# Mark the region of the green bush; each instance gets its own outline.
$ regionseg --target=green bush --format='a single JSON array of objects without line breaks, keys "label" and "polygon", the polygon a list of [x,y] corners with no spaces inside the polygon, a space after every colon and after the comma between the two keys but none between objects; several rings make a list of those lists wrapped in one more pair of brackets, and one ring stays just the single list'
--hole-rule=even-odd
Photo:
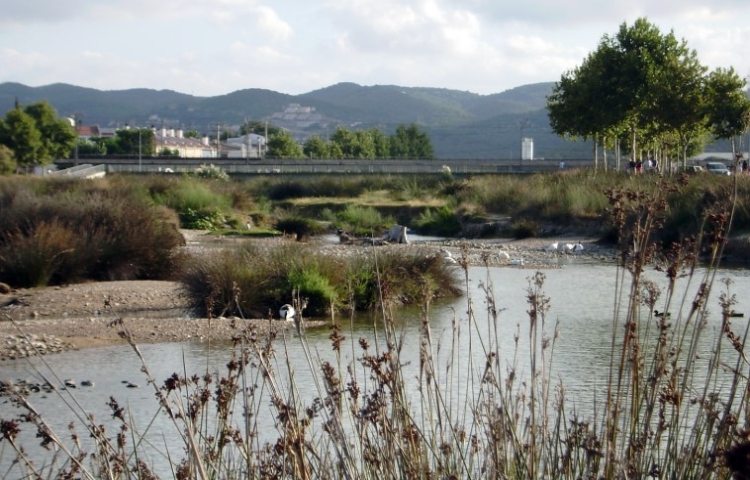
[{"label": "green bush", "polygon": [[372,207],[359,206],[350,204],[343,211],[336,213],[337,222],[337,226],[356,235],[378,235],[382,230],[395,223],[395,220],[391,217],[384,217],[379,211]]},{"label": "green bush", "polygon": [[194,210],[188,206],[187,208],[179,213],[180,223],[183,228],[201,230],[215,230],[221,228],[225,223],[225,217],[218,211],[211,209],[206,209]]},{"label": "green bush", "polygon": [[296,243],[286,243],[262,250],[252,245],[245,245],[192,259],[181,278],[183,285],[195,311],[204,315],[208,307],[212,315],[234,315],[259,318],[277,315],[278,308],[285,303],[291,303],[294,292],[309,301],[305,313],[316,316],[324,315],[332,308],[353,308],[357,310],[368,310],[380,304],[381,300],[390,304],[415,304],[425,299],[455,296],[461,293],[455,269],[447,265],[441,257],[418,252],[385,252],[377,258],[361,256],[345,259],[329,256]]},{"label": "green bush", "polygon": [[458,216],[453,209],[448,206],[444,206],[434,209],[427,209],[420,214],[415,223],[415,228],[419,233],[444,236],[453,236],[461,232],[462,226]]},{"label": "green bush", "polygon": [[330,307],[334,307],[338,298],[338,294],[335,288],[328,279],[320,272],[315,264],[306,264],[289,271],[287,280],[289,285],[299,296],[308,300],[307,314],[313,316],[322,316],[328,311]]}]

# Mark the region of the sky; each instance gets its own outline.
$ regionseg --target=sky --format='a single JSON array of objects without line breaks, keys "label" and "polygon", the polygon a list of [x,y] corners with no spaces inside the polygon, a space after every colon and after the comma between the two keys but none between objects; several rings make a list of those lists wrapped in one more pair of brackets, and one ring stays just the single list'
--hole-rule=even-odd
[{"label": "sky", "polygon": [[363,85],[390,85],[446,88],[483,94],[497,93],[526,84],[559,80],[561,75],[579,65],[605,34],[614,35],[622,23],[645,17],[666,33],[671,30],[697,52],[699,60],[710,69],[733,67],[742,77],[750,76],[750,0],[460,0],[0,0],[0,82],[12,81],[32,86],[65,83],[104,90],[138,88],[167,89],[198,96],[217,96],[248,88],[262,88],[290,94],[304,93],[341,82],[353,82]]}]

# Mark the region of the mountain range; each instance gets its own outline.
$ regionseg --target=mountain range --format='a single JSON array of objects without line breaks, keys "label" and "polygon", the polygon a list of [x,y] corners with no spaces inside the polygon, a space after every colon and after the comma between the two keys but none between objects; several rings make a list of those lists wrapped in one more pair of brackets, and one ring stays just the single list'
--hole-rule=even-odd
[{"label": "mountain range", "polygon": [[389,85],[363,86],[352,83],[341,83],[299,95],[291,95],[263,89],[245,89],[218,96],[200,97],[168,90],[136,89],[106,91],[60,83],[37,87],[7,82],[0,84],[0,112],[6,113],[18,101],[23,105],[43,100],[49,103],[63,116],[76,116],[81,124],[117,127],[125,125],[194,129],[205,134],[214,133],[219,128],[237,127],[246,120],[267,121],[271,124],[289,129],[298,138],[303,139],[312,135],[327,136],[340,126],[351,129],[378,128],[389,134],[400,124],[416,123],[429,134],[438,158],[488,158],[519,159],[521,137],[533,137],[535,156],[549,159],[584,158],[591,156],[592,146],[586,142],[573,142],[562,139],[551,131],[545,107],[547,97],[555,84],[551,82],[525,85],[495,94],[483,95],[457,90]]}]

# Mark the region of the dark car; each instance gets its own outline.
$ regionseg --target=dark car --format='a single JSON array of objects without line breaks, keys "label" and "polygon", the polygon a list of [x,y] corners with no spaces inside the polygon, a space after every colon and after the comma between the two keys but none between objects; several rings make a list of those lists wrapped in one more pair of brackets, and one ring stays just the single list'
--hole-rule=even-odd
[{"label": "dark car", "polygon": [[720,162],[708,162],[704,165],[706,166],[706,171],[713,174],[722,175],[726,176],[731,175],[731,172],[724,163]]}]

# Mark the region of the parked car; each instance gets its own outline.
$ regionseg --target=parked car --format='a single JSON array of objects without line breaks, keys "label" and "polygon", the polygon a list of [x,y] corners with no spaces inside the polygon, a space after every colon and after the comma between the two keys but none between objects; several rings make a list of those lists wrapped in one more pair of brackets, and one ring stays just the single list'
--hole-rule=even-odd
[{"label": "parked car", "polygon": [[724,163],[720,162],[708,162],[705,164],[707,172],[719,175],[731,175],[730,171]]},{"label": "parked car", "polygon": [[682,167],[681,166],[679,170],[685,173],[692,174],[702,173],[706,170],[702,167],[704,166],[696,165],[687,165],[689,166]]}]

